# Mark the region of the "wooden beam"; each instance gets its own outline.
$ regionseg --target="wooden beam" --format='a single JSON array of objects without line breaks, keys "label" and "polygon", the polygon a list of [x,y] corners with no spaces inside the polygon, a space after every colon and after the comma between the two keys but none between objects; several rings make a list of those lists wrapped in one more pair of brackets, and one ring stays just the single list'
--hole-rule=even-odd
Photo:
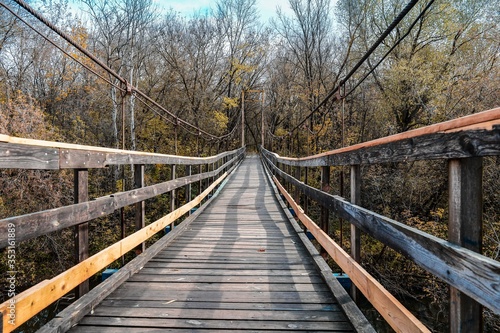
[{"label": "wooden beam", "polygon": [[16,320],[15,325],[8,324],[8,309],[9,301],[0,304],[0,312],[3,317],[3,332],[8,333],[18,327],[39,312],[63,296],[83,281],[89,278],[126,253],[158,232],[164,229],[168,225],[188,212],[192,208],[199,204],[228,174],[225,173],[220,177],[200,195],[187,204],[179,208],[144,228],[125,238],[69,269],[57,276],[44,283],[41,287],[37,285],[15,296],[14,299],[16,306]]},{"label": "wooden beam", "polygon": [[[145,201],[142,201],[135,203],[135,230],[137,231],[145,227]],[[139,189],[137,188],[142,188],[145,186],[144,179],[144,165],[134,165],[134,188]],[[136,253],[139,254],[145,251],[145,241],[136,248]]]},{"label": "wooden beam", "polygon": [[422,160],[461,158],[500,155],[500,125],[496,125],[492,130],[474,130],[455,132],[445,132],[433,133],[417,137],[402,139],[398,141],[384,142],[377,140],[377,146],[373,141],[328,152],[310,157],[298,158],[281,157],[271,152],[279,162],[287,165],[316,167],[328,165],[335,166],[417,161]]},{"label": "wooden beam", "polygon": [[316,224],[308,217],[279,182],[276,177],[273,177],[274,182],[290,205],[296,212],[297,216],[300,220],[315,237],[316,239],[327,252],[358,287],[359,289],[396,332],[431,332],[425,326],[393,296],[375,279],[352,258],[336,243]]},{"label": "wooden beam", "polygon": [[[285,164],[305,166],[344,165],[405,161],[404,154],[413,160],[444,158],[459,158],[477,156],[497,155],[499,151],[500,107],[490,110],[448,121],[362,143],[334,150],[311,156],[301,158],[275,157]],[[467,131],[467,136],[459,132]],[[399,151],[392,152],[391,148]],[[358,155],[352,153],[360,151]],[[414,152],[413,149],[422,149]],[[390,145],[398,142],[398,145]],[[384,145],[387,149],[383,150]]]},{"label": "wooden beam", "polygon": [[[321,166],[321,190],[325,192],[330,192],[330,166]],[[329,209],[325,206],[321,205],[320,218],[320,227],[328,236],[329,232]],[[322,255],[326,254],[325,249],[321,248],[320,252]]]},{"label": "wooden beam", "polygon": [[[482,212],[483,202],[482,179],[482,168],[483,170],[482,158],[470,158],[468,159],[457,159],[449,161],[449,212],[448,237],[449,241],[460,246],[479,253],[482,253]],[[480,304],[461,292],[456,288],[450,287],[450,332],[466,333],[478,333],[483,331],[482,308]]]},{"label": "wooden beam", "polygon": [[[350,201],[354,204],[359,206],[361,203],[361,169],[359,165],[351,166],[350,181],[350,186],[351,192]],[[351,224],[351,256],[356,262],[360,262],[361,256],[361,231],[353,224]],[[360,300],[359,295],[356,285],[351,288],[351,296],[356,303]]]},{"label": "wooden beam", "polygon": [[43,148],[23,145],[19,144],[0,143],[0,168],[31,169],[54,170],[59,169],[59,149],[44,147]]},{"label": "wooden beam", "polygon": [[[191,183],[190,183],[185,186],[185,201],[188,202],[191,200]],[[185,168],[185,176],[189,177],[192,173],[192,169],[190,165],[186,165]]]},{"label": "wooden beam", "polygon": [[47,170],[64,168],[77,169],[103,168],[110,165],[137,164],[165,164],[194,165],[210,163],[217,161],[223,157],[236,153],[241,154],[244,148],[226,152],[216,155],[208,157],[189,157],[143,152],[122,150],[116,149],[38,140],[19,138],[6,135],[0,134],[0,168],[37,169],[45,169]]},{"label": "wooden beam", "polygon": [[[348,202],[343,198],[326,193],[302,183],[278,169],[274,168],[277,174],[291,182],[300,186],[307,196],[326,206],[340,217],[355,225],[363,232],[375,238],[411,259],[418,265],[469,296],[490,309],[495,313],[500,314],[500,293],[498,293],[498,283],[500,268],[499,262],[416,229]],[[269,166],[274,166],[266,159]]]},{"label": "wooden beam", "polygon": [[[11,223],[15,224],[17,233],[16,240],[22,241],[79,224],[100,217],[113,213],[117,209],[143,201],[168,192],[185,185],[189,182],[194,182],[213,177],[218,172],[223,169],[222,167],[217,170],[201,174],[197,174],[189,177],[184,177],[158,184],[115,194],[90,201],[34,213],[4,219],[0,220],[0,248],[6,247],[8,239],[7,234],[8,224]],[[237,160],[241,154],[235,157],[223,166],[229,165]]]},{"label": "wooden beam", "polygon": [[[88,222],[74,226],[75,265],[85,260],[89,257],[89,227]],[[74,170],[74,200],[75,204],[88,201],[88,170],[84,169]],[[89,292],[89,281],[85,279],[75,290],[75,297],[78,298]]]}]

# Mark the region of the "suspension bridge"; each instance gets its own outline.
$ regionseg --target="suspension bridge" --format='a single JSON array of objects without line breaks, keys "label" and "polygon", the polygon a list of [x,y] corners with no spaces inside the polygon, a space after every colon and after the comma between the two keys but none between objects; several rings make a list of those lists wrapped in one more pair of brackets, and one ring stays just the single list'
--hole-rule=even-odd
[{"label": "suspension bridge", "polygon": [[[364,233],[403,254],[450,286],[450,325],[453,332],[481,332],[483,307],[500,314],[500,262],[481,255],[482,205],[482,157],[500,155],[500,108],[313,156],[298,158],[282,157],[261,147],[260,155],[246,155],[244,147],[205,158],[156,154],[0,136],[0,167],[12,169],[74,170],[75,204],[0,220],[0,247],[15,252],[15,243],[68,228],[74,228],[80,262],[66,271],[27,290],[0,305],[2,316],[2,332],[10,332],[65,295],[75,291],[79,298],[41,328],[40,332],[81,332],[208,331],[213,330],[370,332],[374,330],[356,304],[359,293],[363,294],[397,332],[428,332],[433,329],[425,326],[360,265],[360,232]],[[440,239],[359,206],[361,174],[360,165],[435,159],[448,160],[449,190],[449,239]],[[134,207],[137,231],[91,257],[88,252],[89,221],[110,214],[126,206]],[[88,199],[88,170],[123,164],[135,166],[135,189],[91,200]],[[181,189],[187,194],[186,203],[154,222],[145,225],[145,200]],[[351,201],[327,191],[332,166],[348,166],[351,170]],[[174,176],[166,182],[144,186],[144,165],[163,164],[186,169],[182,178]],[[351,255],[331,238],[327,223],[329,214],[334,214],[351,223]],[[139,254],[101,284],[89,291],[88,280],[131,250]],[[339,283],[324,259],[331,256],[352,281],[354,286],[349,295]],[[307,214],[307,208],[298,204],[306,199],[316,201],[323,207],[320,220],[316,224]],[[187,218],[149,247],[144,245],[147,240],[183,216]],[[321,168],[321,189],[309,186],[307,176],[313,168]],[[314,247],[304,231],[313,235],[321,248]],[[197,184],[198,193],[192,193],[192,184]]]}]

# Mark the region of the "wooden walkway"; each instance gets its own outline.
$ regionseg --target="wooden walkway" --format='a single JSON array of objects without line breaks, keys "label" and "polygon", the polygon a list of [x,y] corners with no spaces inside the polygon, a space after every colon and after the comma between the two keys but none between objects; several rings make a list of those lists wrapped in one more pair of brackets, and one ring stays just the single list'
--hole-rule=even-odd
[{"label": "wooden walkway", "polygon": [[283,212],[271,188],[258,157],[249,155],[231,177],[221,193],[210,204],[170,245],[162,250],[138,272],[119,287],[69,332],[108,332],[205,331],[240,330],[260,332],[271,331],[318,331],[353,332],[353,327],[345,315],[317,267],[315,260]]}]

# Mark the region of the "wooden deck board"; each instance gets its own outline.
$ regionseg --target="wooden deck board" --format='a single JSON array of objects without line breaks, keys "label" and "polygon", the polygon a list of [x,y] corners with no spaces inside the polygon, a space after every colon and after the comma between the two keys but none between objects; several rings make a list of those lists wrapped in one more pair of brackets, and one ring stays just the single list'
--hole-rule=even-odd
[{"label": "wooden deck board", "polygon": [[158,332],[242,330],[248,332],[313,331],[352,332],[353,328],[342,311],[331,291],[325,283],[312,258],[292,226],[288,222],[270,189],[270,185],[264,177],[262,166],[255,156],[246,159],[218,197],[166,248],[161,251],[138,272],[119,287],[69,332]]}]

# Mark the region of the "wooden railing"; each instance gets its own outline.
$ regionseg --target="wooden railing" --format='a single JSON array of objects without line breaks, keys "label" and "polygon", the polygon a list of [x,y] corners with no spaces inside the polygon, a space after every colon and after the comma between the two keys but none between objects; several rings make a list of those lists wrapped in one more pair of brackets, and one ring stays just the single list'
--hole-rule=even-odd
[{"label": "wooden railing", "polygon": [[[469,116],[368,142],[307,157],[297,158],[282,157],[265,149],[261,150],[264,162],[274,175],[274,180],[299,218],[342,269],[349,275],[356,286],[396,331],[413,332],[428,331],[425,327],[359,265],[360,245],[360,230],[409,258],[419,266],[441,279],[450,285],[450,332],[480,332],[482,328],[482,305],[500,315],[500,262],[481,255],[482,233],[482,156],[500,156],[500,108]],[[359,206],[361,176],[360,165],[393,162],[400,162],[433,159],[448,159],[449,204],[448,240],[443,240]],[[311,167],[321,167],[321,189],[328,189],[330,166],[351,166],[351,201],[307,185],[307,170]],[[351,257],[328,236],[328,215],[329,211],[351,223]],[[319,227],[308,217],[297,203],[301,194],[319,203],[322,208]],[[296,193],[293,199],[281,183],[291,185]],[[306,183],[301,181],[302,173]]]},{"label": "wooden railing", "polygon": [[[23,241],[70,227],[75,227],[77,252],[79,263],[50,280],[46,280],[0,304],[2,322],[0,332],[10,332],[51,304],[76,288],[79,295],[88,292],[88,279],[131,250],[139,248],[139,252],[144,251],[144,242],[200,204],[224,179],[236,166],[243,157],[245,152],[243,148],[204,158],[188,157],[94,147],[18,138],[0,134],[0,168],[19,169],[38,169],[49,170],[74,169],[75,204],[19,216],[15,216],[0,220],[0,249],[7,248],[7,252],[15,258],[16,245]],[[135,216],[136,232],[90,257],[88,251],[88,221],[111,214],[117,210],[131,205],[135,206]],[[103,168],[112,165],[134,165],[134,190],[116,193],[89,201],[88,194],[88,169]],[[175,210],[172,202],[172,210],[169,214],[146,226],[145,221],[145,200],[173,191],[185,185],[186,190],[186,203]],[[171,165],[172,179],[166,182],[144,187],[144,167],[148,164]],[[186,166],[185,177],[175,179],[175,165],[182,165]],[[198,195],[191,200],[191,184],[198,182],[201,186]],[[198,166],[199,174],[192,174],[192,166]]]}]

